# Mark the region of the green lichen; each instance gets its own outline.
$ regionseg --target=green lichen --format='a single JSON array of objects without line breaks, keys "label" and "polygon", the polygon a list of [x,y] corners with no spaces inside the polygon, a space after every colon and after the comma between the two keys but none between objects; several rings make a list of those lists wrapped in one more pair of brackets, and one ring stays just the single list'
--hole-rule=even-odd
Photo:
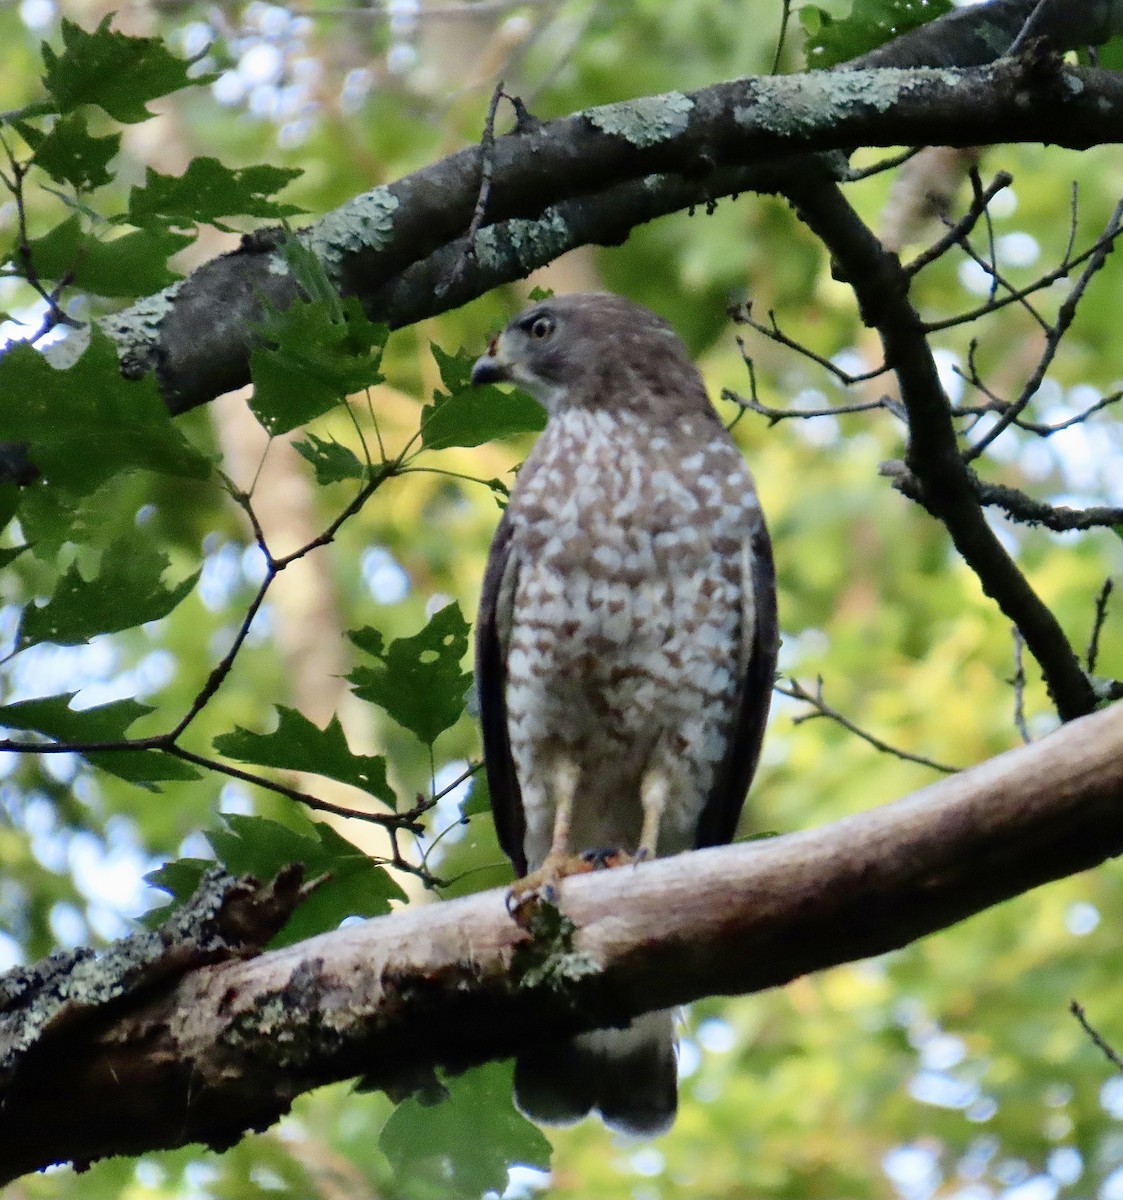
[{"label": "green lichen", "polygon": [[680,92],[674,91],[665,94],[602,106],[588,110],[585,115],[592,124],[606,133],[620,137],[638,147],[647,147],[677,136],[686,130],[691,112],[695,106],[694,101]]},{"label": "green lichen", "polygon": [[393,217],[399,205],[398,199],[386,186],[380,186],[347,202],[323,217],[305,236],[306,243],[321,261],[330,277],[338,282],[344,260],[350,255],[363,250],[379,250],[389,244],[393,236],[394,226]]},{"label": "green lichen", "polygon": [[179,281],[157,293],[140,299],[126,309],[100,319],[98,323],[102,329],[115,343],[125,373],[131,377],[142,374],[156,365],[162,323],[174,307],[176,297],[184,281]]},{"label": "green lichen", "polygon": [[600,973],[601,967],[593,957],[574,948],[577,926],[557,906],[544,898],[533,899],[526,928],[532,939],[516,948],[512,966],[521,988],[541,988],[564,993],[577,980]]},{"label": "green lichen", "polygon": [[480,230],[476,236],[474,249],[477,260],[484,268],[501,269],[513,261],[528,272],[562,253],[570,248],[571,230],[556,208],[548,208],[538,220],[512,219]]},{"label": "green lichen", "polygon": [[901,95],[915,88],[940,84],[954,87],[961,79],[960,73],[953,70],[882,69],[876,72],[846,71],[823,72],[789,76],[774,76],[755,84],[753,102],[734,107],[734,118],[741,126],[792,137],[812,130],[829,128],[858,108],[870,108],[879,113],[886,112],[898,102]]}]

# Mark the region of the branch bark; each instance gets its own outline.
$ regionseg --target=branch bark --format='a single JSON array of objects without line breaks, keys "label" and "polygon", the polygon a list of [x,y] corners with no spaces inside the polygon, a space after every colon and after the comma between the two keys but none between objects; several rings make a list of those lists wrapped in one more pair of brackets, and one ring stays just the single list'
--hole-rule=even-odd
[{"label": "branch bark", "polygon": [[[481,149],[469,147],[394,183],[356,197],[302,233],[345,292],[360,297],[371,317],[396,327],[456,306],[500,284],[525,275],[578,244],[619,242],[636,223],[745,190],[773,191],[783,177],[806,174],[808,153],[874,146],[1040,141],[1078,148],[1123,140],[1123,80],[1116,73],[1070,67],[1051,57],[1031,57],[963,70],[853,70],[735,80],[687,94],[676,92],[592,109],[497,138],[491,148],[492,179],[486,216],[474,242],[475,258],[460,270],[480,187]],[[239,251],[208,263],[184,281],[101,322],[118,346],[126,374],[137,376],[154,369],[173,412],[183,411],[248,381],[249,340],[263,300],[282,307],[291,300],[294,287],[276,247],[276,232],[249,236]]]},{"label": "branch bark", "polygon": [[568,946],[538,946],[537,971],[524,971],[529,936],[508,916],[500,890],[377,919],[252,959],[193,968],[172,984],[99,1007],[47,1034],[27,1051],[0,1091],[0,1183],[51,1163],[205,1142],[220,1148],[274,1122],[305,1089],[356,1075],[399,1095],[440,1064],[455,1071],[582,1028],[621,1022],[637,1013],[715,994],[747,993],[781,985],[804,973],[894,949],[1035,886],[1089,868],[1123,850],[1123,705],[1116,705],[889,805],[810,831],[566,880],[562,903],[577,932]]}]

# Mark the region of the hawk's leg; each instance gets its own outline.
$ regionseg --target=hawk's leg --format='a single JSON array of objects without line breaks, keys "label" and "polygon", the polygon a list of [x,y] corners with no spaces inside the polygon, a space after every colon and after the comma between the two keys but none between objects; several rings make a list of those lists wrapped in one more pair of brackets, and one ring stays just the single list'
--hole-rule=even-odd
[{"label": "hawk's leg", "polygon": [[669,780],[666,771],[658,769],[651,769],[646,772],[641,782],[640,797],[643,818],[640,841],[635,858],[637,862],[656,857],[661,823],[666,806],[669,790]]},{"label": "hawk's leg", "polygon": [[579,779],[579,768],[570,758],[562,756],[554,761],[547,784],[549,795],[553,802],[553,827],[550,849],[540,866],[512,886],[508,902],[508,908],[516,908],[533,894],[540,893],[548,900],[554,900],[560,880],[569,875],[586,872],[588,868],[582,857],[571,852],[569,842],[573,810]]}]

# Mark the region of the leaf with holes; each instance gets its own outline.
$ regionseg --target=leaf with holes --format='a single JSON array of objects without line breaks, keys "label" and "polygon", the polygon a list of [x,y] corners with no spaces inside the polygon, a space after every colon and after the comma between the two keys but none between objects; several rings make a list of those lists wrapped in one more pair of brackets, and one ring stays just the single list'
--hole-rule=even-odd
[{"label": "leaf with holes", "polygon": [[460,664],[467,650],[469,627],[455,602],[434,614],[425,629],[411,637],[397,639],[382,650],[381,639],[371,630],[361,630],[348,635],[355,644],[382,661],[376,667],[357,667],[348,678],[359,697],[382,708],[396,721],[430,746],[439,734],[453,725],[464,711],[466,693],[473,677],[461,670]]}]

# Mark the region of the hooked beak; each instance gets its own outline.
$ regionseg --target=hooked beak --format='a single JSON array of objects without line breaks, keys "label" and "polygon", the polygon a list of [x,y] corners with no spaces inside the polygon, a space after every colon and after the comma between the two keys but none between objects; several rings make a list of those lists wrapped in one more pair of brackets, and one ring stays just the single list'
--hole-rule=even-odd
[{"label": "hooked beak", "polygon": [[491,339],[486,353],[476,360],[471,371],[470,381],[473,386],[502,382],[510,380],[507,363],[501,352],[501,336]]}]

